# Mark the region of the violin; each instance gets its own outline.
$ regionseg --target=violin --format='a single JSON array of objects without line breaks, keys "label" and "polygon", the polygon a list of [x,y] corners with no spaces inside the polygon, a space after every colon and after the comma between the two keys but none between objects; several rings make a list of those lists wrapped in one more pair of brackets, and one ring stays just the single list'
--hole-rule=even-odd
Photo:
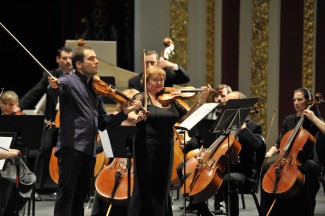
[{"label": "violin", "polygon": [[163,104],[165,103],[169,103],[175,100],[176,99],[181,99],[188,100],[192,99],[196,96],[197,92],[201,92],[202,90],[203,89],[188,88],[184,88],[180,89],[171,87],[166,87],[159,93],[158,94],[158,101]]},{"label": "violin", "polygon": [[109,85],[103,81],[98,78],[100,77],[95,76],[92,84],[92,88],[95,93],[102,96],[108,97],[112,99],[116,102],[120,102],[125,103],[132,100],[129,98],[123,93],[111,85]]},{"label": "violin", "polygon": [[[121,91],[115,88],[114,86],[110,85],[99,79],[99,77],[95,76],[93,80],[92,87],[92,89],[96,94],[110,98],[115,102],[127,103],[128,102],[133,102],[133,100],[126,95]],[[139,110],[144,111],[145,115],[148,115],[149,113],[142,105]]]}]

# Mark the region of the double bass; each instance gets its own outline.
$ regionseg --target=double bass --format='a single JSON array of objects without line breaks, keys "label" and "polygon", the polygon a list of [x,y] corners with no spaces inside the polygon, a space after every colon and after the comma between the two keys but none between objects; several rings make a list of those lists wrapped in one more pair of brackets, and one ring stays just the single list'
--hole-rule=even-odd
[{"label": "double bass", "polygon": [[[290,130],[285,134],[281,140],[280,145],[280,151],[277,160],[270,166],[265,175],[262,182],[262,186],[265,192],[272,194],[277,198],[288,199],[293,197],[300,191],[303,186],[305,181],[305,176],[298,167],[306,160],[306,156],[312,152],[315,142],[315,137],[302,127],[305,117],[303,114],[294,129]],[[314,101],[313,101],[308,105],[307,109],[310,109],[314,106],[320,101],[321,97],[320,93],[317,93]]]}]

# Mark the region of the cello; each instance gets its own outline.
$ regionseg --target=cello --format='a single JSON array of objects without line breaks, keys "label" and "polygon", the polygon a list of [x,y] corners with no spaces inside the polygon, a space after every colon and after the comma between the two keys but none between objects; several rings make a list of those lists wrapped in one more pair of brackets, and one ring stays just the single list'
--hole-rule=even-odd
[{"label": "cello", "polygon": [[188,159],[186,163],[187,170],[190,170],[190,172],[185,174],[187,175],[185,186],[182,191],[187,191],[190,198],[191,202],[195,203],[199,203],[203,202],[211,197],[218,190],[222,183],[226,168],[227,168],[228,160],[234,160],[238,155],[241,149],[241,144],[237,141],[233,135],[226,136],[222,134],[218,139],[214,141],[208,149],[201,149],[198,154]]},{"label": "cello", "polygon": [[[306,160],[306,156],[312,151],[315,143],[315,137],[309,133],[306,129],[302,128],[305,117],[303,114],[294,129],[290,130],[285,134],[281,140],[280,145],[280,151],[277,159],[269,168],[263,178],[262,185],[264,191],[270,194],[272,194],[277,198],[288,199],[294,197],[300,190],[303,186],[305,181],[305,176],[299,168],[302,163]],[[314,101],[310,102],[307,108],[309,110],[316,105],[320,101],[321,97],[320,93],[317,93]],[[275,202],[275,199],[271,207],[272,208]]]},{"label": "cello", "polygon": [[[190,171],[189,173],[186,173],[187,178],[183,186],[183,191],[187,191],[189,198],[192,203],[199,203],[203,202],[208,199],[217,192],[221,185],[230,161],[234,161],[237,159],[242,147],[235,137],[238,131],[234,131],[235,134],[223,135],[219,136],[207,149],[201,148],[198,154],[192,157],[187,160],[186,165]],[[257,106],[259,104],[255,104],[251,109],[249,114],[258,113]]]}]

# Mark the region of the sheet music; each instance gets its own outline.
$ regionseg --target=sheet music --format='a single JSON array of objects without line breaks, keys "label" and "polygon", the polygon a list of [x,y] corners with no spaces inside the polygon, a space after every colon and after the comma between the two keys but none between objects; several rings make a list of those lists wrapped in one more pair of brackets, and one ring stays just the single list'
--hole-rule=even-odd
[{"label": "sheet music", "polygon": [[198,109],[193,113],[178,126],[178,128],[182,128],[188,130],[192,129],[197,123],[201,120],[209,113],[218,106],[219,103],[205,103]]},{"label": "sheet music", "polygon": [[105,131],[99,131],[100,136],[104,152],[105,158],[112,158],[114,157],[111,144],[107,131],[108,130],[103,130]]},{"label": "sheet music", "polygon": [[[2,148],[9,149],[12,141],[13,137],[0,137],[0,145]],[[3,160],[0,160],[0,170],[2,170],[5,163],[5,162],[4,158]],[[0,151],[4,151],[6,150],[0,149]]]}]

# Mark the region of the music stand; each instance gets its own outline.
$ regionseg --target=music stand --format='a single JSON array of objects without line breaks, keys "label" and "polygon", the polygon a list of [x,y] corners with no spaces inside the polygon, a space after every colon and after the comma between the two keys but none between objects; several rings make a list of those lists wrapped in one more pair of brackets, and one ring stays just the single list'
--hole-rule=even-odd
[{"label": "music stand", "polygon": [[[250,112],[258,100],[258,98],[250,98],[248,99],[229,99],[219,115],[218,115],[217,119],[215,123],[211,129],[213,133],[217,133],[221,132],[228,137],[228,150],[229,148],[229,134],[230,132],[241,128],[241,127],[244,123]],[[231,204],[230,189],[230,160],[228,160],[228,214],[230,215]]]},{"label": "music stand", "polygon": [[129,204],[131,193],[130,195],[131,175],[131,167],[132,165],[131,160],[133,153],[133,140],[136,130],[136,126],[118,126],[116,127],[107,129],[107,131],[110,141],[114,158],[127,158],[127,162],[128,182],[128,189],[127,193],[128,197],[128,202]]},{"label": "music stand", "polygon": [[27,149],[27,153],[24,154],[28,157],[28,151],[31,149],[39,149],[41,141],[44,122],[44,115],[0,115],[0,132],[17,132],[16,142],[14,148],[23,149]]},{"label": "music stand", "polygon": [[[209,113],[218,106],[218,103],[205,103],[193,113],[182,122],[179,126],[175,126],[176,129],[182,130],[178,133],[183,133],[184,139],[185,141],[186,139],[186,131],[190,130],[196,125]],[[185,152],[184,154],[183,160],[184,162],[183,168],[184,176],[183,186],[184,188],[184,196],[183,194],[184,200],[184,204],[183,202],[184,207],[180,215],[182,215],[186,216],[186,176],[187,178],[186,171],[186,161],[187,157]]]}]

